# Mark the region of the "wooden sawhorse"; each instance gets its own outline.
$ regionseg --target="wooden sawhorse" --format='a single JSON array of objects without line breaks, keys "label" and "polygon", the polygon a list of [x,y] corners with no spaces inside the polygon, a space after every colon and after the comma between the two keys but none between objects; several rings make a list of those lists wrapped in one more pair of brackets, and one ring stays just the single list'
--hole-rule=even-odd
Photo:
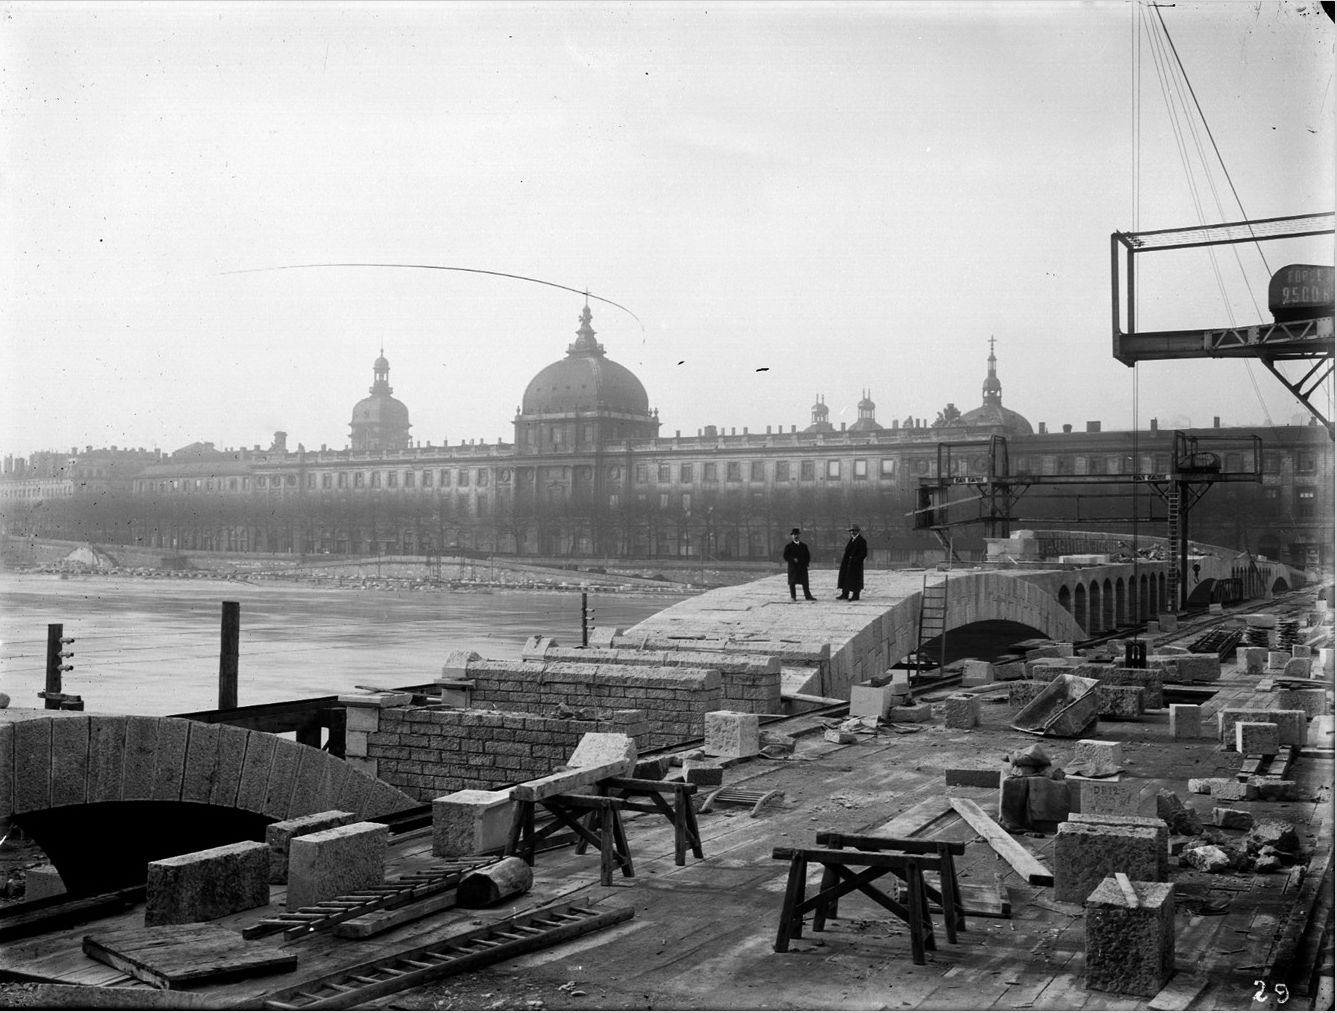
[{"label": "wooden sawhorse", "polygon": [[[814,912],[814,930],[820,930],[819,920],[830,904],[844,894],[859,890],[909,925],[913,963],[920,965],[926,964],[925,951],[937,949],[923,874],[926,870],[941,872],[941,861],[937,856],[899,853],[810,848],[774,848],[773,858],[791,862],[775,947],[775,952],[786,952],[791,938],[801,938],[803,918],[808,911]],[[874,880],[891,873],[905,880],[908,901],[903,905],[871,884]],[[805,900],[807,868],[810,861],[824,865],[823,884],[815,895]]]},{"label": "wooden sawhorse", "polygon": [[[948,943],[957,943],[956,930],[966,930],[964,905],[955,871],[953,855],[964,855],[965,844],[961,842],[950,842],[908,838],[894,838],[848,834],[831,831],[817,831],[816,842],[819,847],[838,849],[850,848],[871,852],[892,851],[906,854],[935,855],[940,860],[938,889],[926,881],[925,889],[930,900],[937,902],[943,911]],[[825,909],[818,909],[814,914],[813,931],[821,931],[826,918],[837,917],[838,900],[833,898]],[[823,875],[822,889],[835,884],[835,874],[828,870]]]},{"label": "wooden sawhorse", "polygon": [[[532,867],[537,844],[565,828],[574,831],[578,840],[577,853],[583,853],[585,843],[593,844],[600,849],[601,886],[612,886],[614,868],[621,868],[624,877],[634,877],[633,863],[620,812],[625,803],[617,798],[576,794],[558,794],[535,800],[517,799],[504,856],[517,855]],[[544,826],[536,827],[535,805],[542,805],[553,818]],[[582,823],[582,817],[593,817],[592,822],[598,829],[597,833]]]},{"label": "wooden sawhorse", "polygon": [[[697,785],[679,781],[662,781],[628,777],[609,777],[598,782],[599,795],[610,795],[621,800],[623,809],[640,812],[658,813],[666,817],[674,827],[674,858],[676,866],[684,866],[688,848],[698,860],[704,858],[696,817],[691,798],[697,790]],[[597,815],[592,814],[590,821],[591,831],[597,824]],[[582,853],[587,843],[583,838],[576,848]],[[664,796],[671,793],[674,798],[671,806]]]}]

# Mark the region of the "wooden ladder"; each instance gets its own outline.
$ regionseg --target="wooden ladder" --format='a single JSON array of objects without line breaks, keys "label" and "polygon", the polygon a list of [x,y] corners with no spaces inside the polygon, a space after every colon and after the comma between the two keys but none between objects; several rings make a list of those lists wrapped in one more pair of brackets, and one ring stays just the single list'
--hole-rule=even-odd
[{"label": "wooden ladder", "polygon": [[599,908],[564,902],[532,911],[347,968],[257,997],[247,1008],[281,1010],[346,1009],[431,981],[508,959],[526,952],[542,949],[632,918],[634,911],[631,907]]}]

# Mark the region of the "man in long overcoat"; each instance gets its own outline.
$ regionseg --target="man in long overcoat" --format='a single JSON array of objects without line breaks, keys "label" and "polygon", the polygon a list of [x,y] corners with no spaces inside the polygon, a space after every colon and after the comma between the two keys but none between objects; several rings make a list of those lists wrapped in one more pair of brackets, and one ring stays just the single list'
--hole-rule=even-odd
[{"label": "man in long overcoat", "polygon": [[797,600],[796,586],[802,586],[806,600],[815,600],[809,589],[808,569],[810,560],[810,552],[808,546],[800,540],[800,529],[795,528],[791,530],[791,540],[784,548],[783,557],[787,565],[787,573],[789,590],[792,600]]},{"label": "man in long overcoat", "polygon": [[867,545],[856,523],[849,528],[850,538],[845,547],[838,575],[839,600],[858,601],[864,585],[864,560],[867,554]]}]

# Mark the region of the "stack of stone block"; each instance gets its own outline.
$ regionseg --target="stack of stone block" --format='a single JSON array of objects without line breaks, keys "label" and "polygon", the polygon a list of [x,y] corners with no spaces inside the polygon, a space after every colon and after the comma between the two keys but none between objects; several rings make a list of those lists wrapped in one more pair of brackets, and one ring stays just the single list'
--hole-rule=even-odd
[{"label": "stack of stone block", "polygon": [[1218,729],[1220,740],[1227,750],[1233,750],[1236,746],[1235,726],[1239,723],[1271,723],[1277,727],[1279,744],[1304,745],[1307,737],[1308,719],[1303,710],[1225,708],[1218,712]]}]

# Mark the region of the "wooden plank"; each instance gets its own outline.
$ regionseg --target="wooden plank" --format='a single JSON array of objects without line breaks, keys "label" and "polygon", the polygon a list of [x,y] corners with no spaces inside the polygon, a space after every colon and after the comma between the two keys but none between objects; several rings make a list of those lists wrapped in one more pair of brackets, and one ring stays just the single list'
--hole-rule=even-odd
[{"label": "wooden plank", "polygon": [[517,785],[511,789],[511,800],[537,802],[555,795],[571,793],[583,788],[592,788],[601,780],[622,775],[626,768],[626,763],[620,762],[558,772]]},{"label": "wooden plank", "polygon": [[1148,1002],[1147,1009],[1159,1011],[1177,1011],[1186,1010],[1208,984],[1207,978],[1178,971],[1156,996]]},{"label": "wooden plank", "polygon": [[1123,894],[1126,905],[1130,908],[1135,909],[1139,907],[1139,898],[1128,876],[1124,872],[1116,871],[1114,877],[1119,887]]},{"label": "wooden plank", "polygon": [[296,955],[244,940],[236,933],[217,925],[165,925],[84,935],[82,949],[88,956],[159,988],[168,989],[243,978],[262,974],[290,972],[297,967]]},{"label": "wooden plank", "polygon": [[867,832],[872,836],[906,838],[913,837],[941,817],[951,812],[952,808],[945,797],[935,796],[921,802],[883,824]]},{"label": "wooden plank", "polygon": [[425,916],[454,907],[456,902],[456,890],[450,891],[394,909],[366,914],[338,924],[334,930],[334,935],[346,938],[367,938]]},{"label": "wooden plank", "polygon": [[1050,886],[1054,884],[1053,874],[1026,848],[1014,839],[973,801],[964,798],[948,797],[952,808],[1002,857],[1031,885]]}]

